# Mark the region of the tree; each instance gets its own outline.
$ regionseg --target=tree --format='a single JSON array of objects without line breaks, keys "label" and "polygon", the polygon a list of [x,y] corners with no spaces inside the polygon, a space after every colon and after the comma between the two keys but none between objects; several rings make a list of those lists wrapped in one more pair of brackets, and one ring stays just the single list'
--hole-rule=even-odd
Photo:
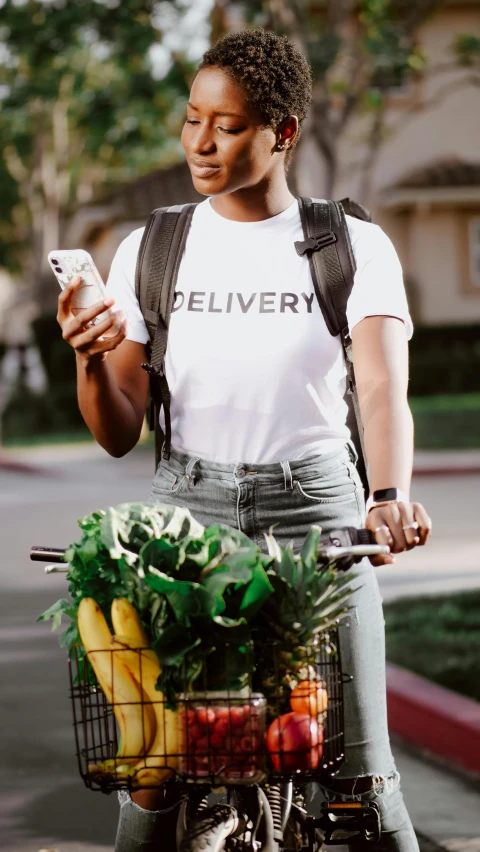
[{"label": "tree", "polygon": [[48,0],[6,0],[0,8],[0,49],[3,61],[0,70],[0,192],[3,200],[0,212],[0,265],[21,273],[22,280],[35,290],[46,267],[47,252],[60,246],[69,217],[78,205],[92,200],[110,184],[129,179],[178,156],[179,111],[187,93],[188,62],[174,57],[167,72],[158,80],[152,53],[162,42],[162,8],[177,9],[175,0],[159,3],[152,0]]},{"label": "tree", "polygon": [[464,73],[441,88],[434,97],[438,100],[455,89],[469,84],[480,85],[480,40],[474,36],[458,34],[452,43],[452,60],[439,68],[431,67],[425,54],[416,39],[419,26],[433,13],[442,6],[443,0],[418,0],[414,3],[403,0],[248,0],[216,0],[214,18],[228,22],[227,7],[244,8],[246,23],[260,24],[277,32],[286,34],[296,42],[309,59],[314,75],[314,90],[310,120],[305,129],[303,140],[308,136],[314,139],[325,161],[327,178],[325,194],[331,198],[338,172],[339,142],[353,118],[362,114],[367,118],[365,159],[361,167],[363,176],[360,201],[368,198],[370,178],[375,157],[386,135],[386,122],[389,90],[408,78],[426,74],[443,74],[455,67]]}]

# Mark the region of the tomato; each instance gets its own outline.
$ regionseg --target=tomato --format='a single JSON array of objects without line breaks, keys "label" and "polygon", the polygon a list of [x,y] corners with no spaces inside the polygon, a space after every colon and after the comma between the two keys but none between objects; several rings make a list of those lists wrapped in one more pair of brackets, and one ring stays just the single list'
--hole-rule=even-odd
[{"label": "tomato", "polygon": [[188,733],[189,741],[195,741],[205,736],[205,727],[198,724],[195,724],[188,727]]},{"label": "tomato", "polygon": [[199,754],[206,754],[208,751],[209,747],[209,743],[207,737],[206,737],[199,739],[196,744],[196,752]]},{"label": "tomato", "polygon": [[312,681],[301,681],[292,691],[290,697],[290,703],[292,710],[297,713],[310,715],[315,718],[326,710],[328,703],[328,696],[324,687],[319,683]]},{"label": "tomato", "polygon": [[258,750],[259,746],[259,741],[257,737],[253,735],[249,735],[243,737],[241,741],[242,750],[247,753],[254,753]]},{"label": "tomato", "polygon": [[273,721],[268,730],[266,742],[274,767],[278,771],[293,771],[315,769],[323,753],[323,728],[308,714],[301,714],[293,712],[282,715]]},{"label": "tomato", "polygon": [[228,720],[229,715],[229,711],[228,707],[224,706],[219,706],[214,708],[215,713],[217,721],[217,722],[221,720]]},{"label": "tomato", "polygon": [[198,707],[196,710],[196,716],[199,723],[205,725],[210,725],[214,723],[216,718],[215,711],[211,708]]},{"label": "tomato", "polygon": [[235,706],[230,708],[230,719],[232,727],[237,728],[243,726],[244,722],[244,708],[239,706]]},{"label": "tomato", "polygon": [[228,717],[221,717],[217,720],[214,728],[215,734],[219,736],[225,737],[229,731],[229,722]]}]

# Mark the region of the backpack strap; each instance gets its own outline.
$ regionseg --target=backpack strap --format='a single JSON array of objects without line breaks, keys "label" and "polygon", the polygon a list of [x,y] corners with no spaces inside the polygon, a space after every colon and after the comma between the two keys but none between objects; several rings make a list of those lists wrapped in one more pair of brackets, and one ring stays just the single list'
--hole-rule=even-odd
[{"label": "backpack strap", "polygon": [[[170,393],[164,369],[164,363],[167,346],[169,324],[174,301],[175,288],[180,264],[196,203],[167,208],[158,208],[151,213],[143,235],[137,259],[135,278],[136,295],[149,333],[150,340],[147,349],[149,362],[141,365],[149,373],[151,402],[150,417],[150,428],[155,430],[155,454],[157,467],[161,457],[170,458],[171,442]],[[165,435],[160,425],[159,417],[162,406],[164,410]]]},{"label": "backpack strap", "polygon": [[348,199],[340,202],[299,198],[299,205],[305,240],[294,243],[300,257],[307,253],[316,296],[329,331],[334,336],[340,336],[344,352],[347,372],[349,401],[349,425],[358,456],[357,466],[366,494],[369,488],[362,422],[354,371],[351,337],[349,333],[347,317],[347,302],[353,287],[356,265],[344,212],[343,203],[353,211],[354,205],[356,217],[368,220],[370,215],[365,209]]}]

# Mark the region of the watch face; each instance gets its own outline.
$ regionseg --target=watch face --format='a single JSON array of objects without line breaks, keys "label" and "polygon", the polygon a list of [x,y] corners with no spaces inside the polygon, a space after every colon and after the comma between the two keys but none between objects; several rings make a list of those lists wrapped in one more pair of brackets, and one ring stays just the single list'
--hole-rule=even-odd
[{"label": "watch face", "polygon": [[386,489],[376,490],[373,495],[374,502],[378,503],[379,502],[393,501],[397,499],[398,495],[398,488],[388,488]]}]

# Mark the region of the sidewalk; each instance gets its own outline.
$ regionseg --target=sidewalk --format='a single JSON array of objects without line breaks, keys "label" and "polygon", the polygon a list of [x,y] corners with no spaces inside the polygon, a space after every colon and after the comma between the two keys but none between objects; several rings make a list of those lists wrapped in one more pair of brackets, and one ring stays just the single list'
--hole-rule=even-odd
[{"label": "sidewalk", "polygon": [[414,459],[414,476],[431,475],[439,475],[478,474],[480,471],[480,449],[471,449],[469,450],[443,450],[433,451],[419,450],[415,452]]},{"label": "sidewalk", "polygon": [[[451,852],[480,852],[480,789],[472,782],[437,765],[417,751],[412,750],[400,741],[393,741],[393,751],[397,767],[400,773],[403,795],[413,824],[420,837],[420,852],[440,852],[444,850]],[[428,844],[427,838],[431,840],[441,848]]]}]

